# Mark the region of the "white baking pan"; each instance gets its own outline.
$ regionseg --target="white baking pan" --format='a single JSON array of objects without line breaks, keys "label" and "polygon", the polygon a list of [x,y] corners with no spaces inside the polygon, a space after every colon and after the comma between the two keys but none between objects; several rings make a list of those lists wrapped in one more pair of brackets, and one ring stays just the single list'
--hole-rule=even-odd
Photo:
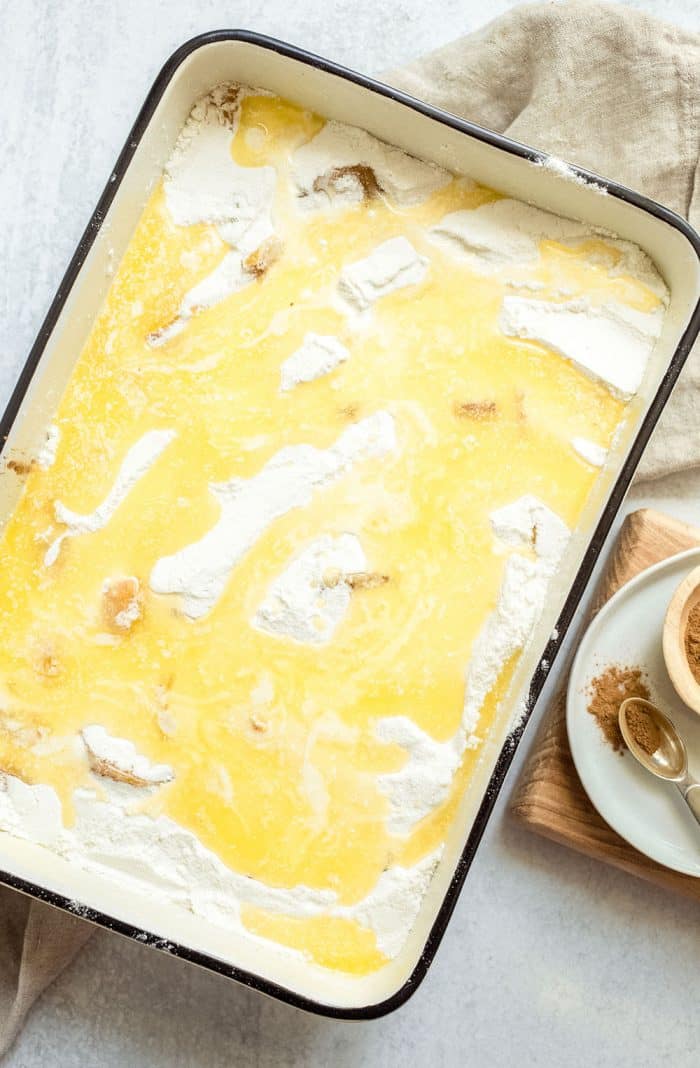
[{"label": "white baking pan", "polygon": [[[141,212],[196,97],[223,81],[236,81],[271,90],[325,116],[361,126],[381,138],[451,170],[464,173],[501,192],[549,210],[607,228],[643,247],[655,262],[671,291],[670,305],[662,335],[623,434],[611,455],[560,568],[553,596],[520,661],[512,687],[448,837],[444,855],[409,940],[398,957],[380,971],[360,979],[325,970],[271,944],[220,928],[178,907],[81,871],[44,849],[0,832],[0,881],[109,928],[229,976],[300,1007],[331,1016],[369,1018],[397,1008],[415,990],[435,954],[526,721],[546,677],[645,444],[676,379],[700,326],[700,239],[682,218],[629,190],[574,169],[567,178],[544,166],[544,155],[447,114],[364,77],[279,42],[244,32],[222,31],[198,37],[178,50],[163,68],[140,113],[37,338],[0,427],[5,442],[3,456],[33,453],[39,446],[108,287],[111,264],[120,260]],[[0,523],[11,513],[22,483],[4,464],[0,476]],[[527,709],[513,727],[514,710],[524,695]]]}]

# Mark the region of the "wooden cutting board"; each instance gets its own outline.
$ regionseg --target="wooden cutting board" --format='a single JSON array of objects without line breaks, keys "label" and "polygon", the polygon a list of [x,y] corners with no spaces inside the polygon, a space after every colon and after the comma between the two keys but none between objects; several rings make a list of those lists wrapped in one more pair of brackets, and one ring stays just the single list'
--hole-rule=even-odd
[{"label": "wooden cutting board", "polygon": [[[532,751],[517,786],[512,803],[512,811],[531,830],[595,858],[614,865],[637,876],[700,900],[700,879],[670,871],[637,851],[613,831],[598,814],[586,795],[575,770],[569,747],[565,721],[566,689],[568,678],[564,678],[555,698],[546,712]],[[672,555],[700,544],[700,530],[656,511],[644,509],[632,513],[626,517],[594,598],[590,617],[623,585],[642,570]]]}]

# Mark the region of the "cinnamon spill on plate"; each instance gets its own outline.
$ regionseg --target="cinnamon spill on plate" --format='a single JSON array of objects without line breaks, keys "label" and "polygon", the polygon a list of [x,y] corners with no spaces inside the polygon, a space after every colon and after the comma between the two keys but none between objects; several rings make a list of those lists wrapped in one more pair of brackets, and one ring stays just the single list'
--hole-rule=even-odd
[{"label": "cinnamon spill on plate", "polygon": [[618,715],[620,706],[624,700],[635,697],[649,700],[650,692],[644,678],[644,673],[640,667],[611,665],[591,681],[589,687],[589,699],[587,710],[596,720],[605,739],[615,751],[622,753],[626,747],[619,726]]}]

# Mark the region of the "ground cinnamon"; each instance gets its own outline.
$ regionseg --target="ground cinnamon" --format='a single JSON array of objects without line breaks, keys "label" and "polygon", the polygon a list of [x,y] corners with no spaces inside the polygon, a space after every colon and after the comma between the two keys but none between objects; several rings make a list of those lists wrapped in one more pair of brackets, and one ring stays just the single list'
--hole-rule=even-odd
[{"label": "ground cinnamon", "polygon": [[587,710],[596,719],[605,739],[615,751],[623,752],[625,745],[619,726],[618,716],[620,704],[628,698],[636,697],[648,700],[650,693],[641,669],[637,667],[611,665],[591,681],[589,689],[590,697]]},{"label": "ground cinnamon", "polygon": [[700,684],[700,600],[694,604],[689,613],[686,626],[684,641],[685,654],[692,674],[696,681]]},{"label": "ground cinnamon", "polygon": [[321,175],[316,178],[313,185],[313,189],[318,192],[333,192],[342,187],[343,180],[348,177],[355,180],[361,188],[365,200],[370,200],[380,196],[384,192],[372,167],[365,164],[360,163],[335,167],[327,174]]},{"label": "ground cinnamon", "polygon": [[29,474],[32,470],[35,464],[35,460],[27,461],[12,459],[7,461],[7,468],[20,477]]},{"label": "ground cinnamon", "polygon": [[455,403],[454,408],[455,414],[459,417],[463,417],[479,421],[485,421],[496,417],[498,410],[497,405],[495,401],[485,401],[475,401],[459,402]]},{"label": "ground cinnamon", "polygon": [[626,710],[626,723],[633,738],[639,747],[650,756],[660,747],[662,740],[661,732],[657,724],[641,704],[632,704]]}]

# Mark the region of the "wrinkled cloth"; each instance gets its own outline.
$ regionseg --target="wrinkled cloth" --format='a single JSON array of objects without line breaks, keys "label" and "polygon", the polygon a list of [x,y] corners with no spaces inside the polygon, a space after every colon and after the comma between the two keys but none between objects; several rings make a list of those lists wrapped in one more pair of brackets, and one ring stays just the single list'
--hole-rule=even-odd
[{"label": "wrinkled cloth", "polygon": [[[387,77],[388,81],[417,97],[638,189],[700,224],[700,183],[697,179],[700,126],[700,37],[660,23],[632,9],[595,3],[575,2],[520,7],[475,33]],[[10,1047],[32,1003],[75,956],[94,929],[90,924],[0,887],[0,1054]],[[696,400],[700,376],[700,353],[694,353],[647,450],[639,473],[644,477],[656,477],[700,463],[700,412]]]},{"label": "wrinkled cloth", "polygon": [[0,1055],[4,1054],[11,1046],[30,1008],[43,991],[70,962],[95,930],[93,925],[3,886],[0,890]]},{"label": "wrinkled cloth", "polygon": [[[700,229],[700,37],[626,7],[576,0],[570,3],[544,3],[519,7],[474,33],[386,77],[392,85],[451,112],[638,190],[680,213]],[[700,345],[696,345],[641,461],[637,480],[659,477],[700,464]]]}]

